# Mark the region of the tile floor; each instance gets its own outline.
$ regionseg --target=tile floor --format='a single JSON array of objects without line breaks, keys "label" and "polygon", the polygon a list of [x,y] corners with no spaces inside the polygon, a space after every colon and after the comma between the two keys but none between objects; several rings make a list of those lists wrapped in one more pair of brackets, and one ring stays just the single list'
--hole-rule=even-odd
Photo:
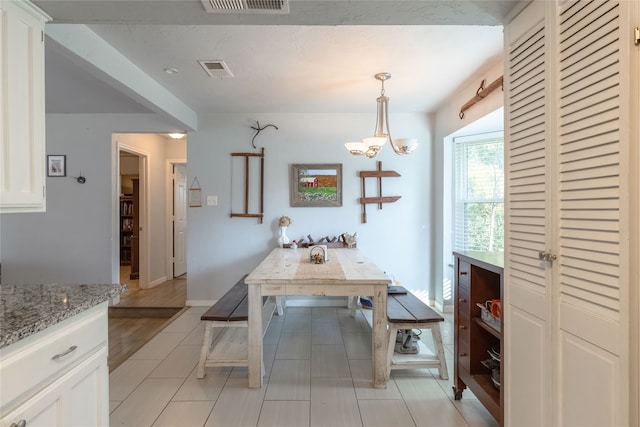
[{"label": "tile floor", "polygon": [[[371,331],[362,313],[351,319],[346,308],[324,307],[288,307],[284,316],[274,316],[265,336],[265,360],[266,376],[262,389],[247,389],[246,368],[208,368],[206,378],[198,380],[195,373],[204,328],[199,318],[208,307],[192,307],[110,374],[110,426],[160,426],[183,427],[191,426],[250,427],[274,426],[345,427],[497,426],[496,422],[467,389],[461,401],[454,401],[451,392],[452,380],[439,380],[436,369],[394,370],[387,389],[371,389]],[[447,314],[442,333],[448,358],[448,367],[452,378],[453,329],[451,316]],[[429,348],[429,338],[424,333],[422,342]]]}]

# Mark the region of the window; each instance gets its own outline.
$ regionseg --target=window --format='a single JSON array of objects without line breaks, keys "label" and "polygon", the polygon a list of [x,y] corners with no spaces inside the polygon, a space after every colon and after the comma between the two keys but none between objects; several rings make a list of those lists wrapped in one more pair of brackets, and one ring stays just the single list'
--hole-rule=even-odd
[{"label": "window", "polygon": [[454,249],[461,251],[504,251],[504,151],[503,132],[454,138],[454,162],[455,166],[454,187]]}]

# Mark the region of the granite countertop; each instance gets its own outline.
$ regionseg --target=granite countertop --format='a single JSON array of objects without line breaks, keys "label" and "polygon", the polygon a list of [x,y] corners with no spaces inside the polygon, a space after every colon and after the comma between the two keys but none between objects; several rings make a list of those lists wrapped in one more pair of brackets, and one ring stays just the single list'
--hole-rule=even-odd
[{"label": "granite countertop", "polygon": [[0,286],[0,348],[5,347],[97,305],[112,298],[116,298],[126,289],[126,285],[116,284],[49,284],[27,285],[4,285]]}]

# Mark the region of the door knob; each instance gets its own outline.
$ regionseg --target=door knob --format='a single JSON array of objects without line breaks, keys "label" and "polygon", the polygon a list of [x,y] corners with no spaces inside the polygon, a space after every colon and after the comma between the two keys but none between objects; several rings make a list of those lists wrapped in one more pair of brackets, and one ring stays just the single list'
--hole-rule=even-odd
[{"label": "door knob", "polygon": [[545,261],[552,263],[553,261],[557,259],[556,255],[550,252],[544,251],[539,251],[538,254],[539,259]]}]

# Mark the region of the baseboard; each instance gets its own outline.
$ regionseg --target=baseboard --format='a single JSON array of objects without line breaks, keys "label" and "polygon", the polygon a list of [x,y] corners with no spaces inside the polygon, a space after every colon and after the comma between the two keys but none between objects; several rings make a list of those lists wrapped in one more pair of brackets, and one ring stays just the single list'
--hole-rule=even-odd
[{"label": "baseboard", "polygon": [[452,313],[453,311],[453,305],[450,304],[444,305],[440,302],[436,300],[434,305],[436,309],[442,313]]},{"label": "baseboard", "polygon": [[186,306],[193,307],[208,307],[213,305],[218,301],[216,300],[186,300]]},{"label": "baseboard", "polygon": [[162,276],[162,277],[155,280],[149,283],[149,287],[151,288],[163,283],[165,283],[167,280],[166,276]]}]

